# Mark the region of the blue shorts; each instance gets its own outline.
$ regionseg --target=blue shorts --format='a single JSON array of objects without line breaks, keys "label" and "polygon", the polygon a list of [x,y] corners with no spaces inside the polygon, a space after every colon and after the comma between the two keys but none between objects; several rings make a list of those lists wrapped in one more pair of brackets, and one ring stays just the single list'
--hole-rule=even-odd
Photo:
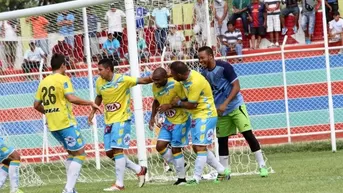
[{"label": "blue shorts", "polygon": [[77,151],[83,148],[85,145],[84,141],[81,135],[80,128],[76,125],[57,131],[52,131],[51,133],[60,143],[66,150],[73,151]]},{"label": "blue shorts", "polygon": [[174,147],[183,147],[188,145],[189,143],[188,134],[190,130],[191,121],[190,117],[185,123],[181,124],[173,124],[166,119],[165,120],[159,134],[158,140],[162,141],[166,141],[170,142],[171,146]]},{"label": "blue shorts", "polygon": [[192,144],[195,145],[207,145],[212,144],[213,137],[217,122],[217,117],[210,117],[212,118],[202,119],[192,119],[191,128]]},{"label": "blue shorts", "polygon": [[131,131],[131,127],[130,120],[127,121],[114,123],[106,126],[104,130],[104,141],[105,151],[108,151],[114,148],[123,149],[127,149],[129,148],[131,136],[130,137]]},{"label": "blue shorts", "polygon": [[7,159],[15,150],[13,147],[7,146],[2,142],[0,142],[0,163]]}]

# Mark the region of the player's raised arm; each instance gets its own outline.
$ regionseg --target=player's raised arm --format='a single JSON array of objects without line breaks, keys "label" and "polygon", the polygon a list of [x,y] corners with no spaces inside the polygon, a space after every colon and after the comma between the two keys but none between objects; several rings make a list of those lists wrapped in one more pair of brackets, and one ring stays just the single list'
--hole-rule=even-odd
[{"label": "player's raised arm", "polygon": [[71,103],[78,105],[85,105],[90,106],[94,109],[101,111],[100,107],[93,102],[91,101],[82,99],[74,95],[74,92],[72,84],[69,78],[65,81],[63,87],[64,85],[64,95],[67,100]]},{"label": "player's raised arm", "polygon": [[71,103],[78,105],[81,105],[92,106],[92,108],[94,108],[100,111],[101,111],[99,106],[94,103],[94,102],[87,100],[82,99],[72,94],[69,94],[65,96],[67,100]]},{"label": "player's raised arm", "polygon": [[149,84],[153,82],[152,78],[150,77],[152,76],[148,76],[146,77],[142,77],[137,79],[137,84]]}]

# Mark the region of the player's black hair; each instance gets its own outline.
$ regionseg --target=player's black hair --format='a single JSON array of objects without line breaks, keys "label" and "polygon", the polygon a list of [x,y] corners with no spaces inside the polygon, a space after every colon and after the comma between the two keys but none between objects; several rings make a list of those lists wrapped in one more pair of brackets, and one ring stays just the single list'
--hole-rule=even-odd
[{"label": "player's black hair", "polygon": [[230,20],[227,22],[227,26],[231,24],[231,25],[235,26],[235,21]]},{"label": "player's black hair", "polygon": [[107,36],[108,38],[110,35],[114,35],[112,33],[108,33]]},{"label": "player's black hair", "polygon": [[164,68],[160,67],[158,67],[158,68],[154,70],[153,75],[158,75],[163,77],[167,77],[168,76],[167,72]]},{"label": "player's black hair", "polygon": [[98,64],[98,65],[102,65],[104,68],[108,68],[109,67],[112,72],[114,71],[114,67],[113,62],[111,59],[105,58],[103,59],[101,59]]},{"label": "player's black hair", "polygon": [[60,67],[63,65],[61,64],[65,64],[66,60],[64,55],[60,54],[54,54],[51,59],[51,63],[52,71],[54,71],[60,69]]},{"label": "player's black hair", "polygon": [[204,51],[209,55],[215,56],[214,55],[212,48],[211,48],[208,46],[204,46],[200,48],[199,47],[198,53],[202,52],[203,51]]},{"label": "player's black hair", "polygon": [[189,70],[189,69],[186,64],[180,61],[176,61],[172,63],[171,62],[170,69],[173,71],[179,74],[183,74],[182,75],[186,74]]},{"label": "player's black hair", "polygon": [[337,11],[333,13],[333,15],[334,17],[339,15],[341,14]]}]

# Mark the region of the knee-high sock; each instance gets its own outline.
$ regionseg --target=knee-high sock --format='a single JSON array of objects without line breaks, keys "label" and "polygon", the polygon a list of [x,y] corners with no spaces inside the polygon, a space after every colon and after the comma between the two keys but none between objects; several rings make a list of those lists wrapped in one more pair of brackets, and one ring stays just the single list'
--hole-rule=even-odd
[{"label": "knee-high sock", "polygon": [[6,180],[8,176],[8,171],[9,173],[8,169],[9,171],[9,166],[5,165],[3,165],[0,169],[0,188],[3,186],[6,181]]},{"label": "knee-high sock", "polygon": [[124,186],[124,177],[126,165],[126,159],[123,153],[119,153],[114,155],[115,166],[116,176],[116,185],[122,187]]},{"label": "knee-high sock", "polygon": [[207,151],[200,151],[198,152],[197,153],[197,157],[195,161],[195,166],[193,178],[198,182],[201,180],[201,176],[203,172],[204,167],[207,161]]},{"label": "knee-high sock", "polygon": [[74,156],[73,159],[70,164],[68,169],[67,176],[67,182],[65,188],[68,192],[72,192],[75,187],[75,185],[80,174],[81,169],[84,161],[86,158],[86,154],[81,154],[83,155]]},{"label": "knee-high sock", "polygon": [[175,168],[177,175],[179,179],[184,179],[186,174],[185,169],[185,165],[184,154],[183,156],[182,152],[178,152],[180,153],[173,154],[173,156],[175,164]]},{"label": "knee-high sock", "polygon": [[142,168],[141,166],[133,162],[126,156],[124,156],[126,160],[126,167],[128,168],[137,174],[140,173],[140,172]]},{"label": "knee-high sock", "polygon": [[210,150],[207,150],[207,163],[212,167],[220,174],[224,173],[225,167],[221,164]]},{"label": "knee-high sock", "polygon": [[18,160],[14,160],[10,162],[9,168],[9,172],[10,186],[11,192],[16,192],[18,190],[19,186],[19,173],[20,161]]}]

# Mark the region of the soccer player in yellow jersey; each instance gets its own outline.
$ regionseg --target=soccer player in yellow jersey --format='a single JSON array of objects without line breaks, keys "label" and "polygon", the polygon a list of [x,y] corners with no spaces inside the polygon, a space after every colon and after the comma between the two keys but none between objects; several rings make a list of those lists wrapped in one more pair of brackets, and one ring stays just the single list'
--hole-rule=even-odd
[{"label": "soccer player in yellow jersey", "polygon": [[230,171],[222,166],[211,151],[207,151],[207,145],[212,144],[213,136],[217,121],[217,112],[215,106],[211,88],[206,79],[198,72],[191,70],[190,71],[184,62],[177,61],[170,64],[171,73],[174,79],[180,82],[183,87],[187,100],[185,101],[175,98],[172,103],[174,107],[186,108],[190,113],[192,117],[191,130],[193,150],[197,153],[197,157],[195,161],[195,166],[193,178],[194,179],[187,182],[188,185],[195,185],[199,183],[205,164],[207,163],[211,166],[216,169],[218,173],[217,182],[229,177]]},{"label": "soccer player in yellow jersey", "polygon": [[[157,68],[152,75],[152,79],[154,83],[152,89],[154,97],[154,101],[152,107],[152,111],[151,118],[149,124],[149,128],[152,129],[155,124],[155,117],[158,111],[164,113],[166,118],[161,128],[157,142],[156,149],[161,155],[168,163],[174,163],[178,179],[173,185],[182,185],[186,184],[185,174],[186,175],[184,155],[182,153],[182,147],[187,146],[188,144],[188,135],[191,121],[187,112],[180,108],[173,108],[171,104],[172,100],[176,97],[183,99],[185,99],[184,91],[180,83],[171,78],[168,78],[168,75],[165,69],[161,68]],[[172,148],[168,148],[169,143]]]},{"label": "soccer player in yellow jersey", "polygon": [[[112,61],[108,59],[103,59],[98,63],[98,68],[100,77],[96,80],[96,97],[95,102],[98,106],[102,102],[104,106],[105,117],[104,143],[106,155],[115,162],[116,174],[116,183],[110,187],[103,190],[106,191],[119,191],[124,190],[124,175],[126,166],[137,174],[139,181],[138,187],[142,187],[145,182],[145,176],[147,172],[147,168],[134,163],[123,154],[123,149],[128,149],[130,144],[131,123],[130,125],[131,118],[130,101],[130,88],[138,84],[147,84],[152,82],[151,77],[137,78],[114,73],[114,65]],[[88,119],[90,123],[94,116],[95,110],[93,110]]]},{"label": "soccer player in yellow jersey", "polygon": [[100,110],[98,105],[91,101],[81,99],[75,96],[72,84],[69,77],[65,76],[66,69],[65,58],[63,55],[56,54],[52,56],[51,63],[53,74],[46,77],[40,83],[35,97],[34,108],[46,116],[47,121],[47,125],[52,134],[64,147],[68,151],[69,156],[66,162],[67,180],[63,193],[75,193],[75,186],[84,160],[86,156],[84,149],[85,144],[75,118],[72,111],[72,104],[92,106],[95,109]]}]

